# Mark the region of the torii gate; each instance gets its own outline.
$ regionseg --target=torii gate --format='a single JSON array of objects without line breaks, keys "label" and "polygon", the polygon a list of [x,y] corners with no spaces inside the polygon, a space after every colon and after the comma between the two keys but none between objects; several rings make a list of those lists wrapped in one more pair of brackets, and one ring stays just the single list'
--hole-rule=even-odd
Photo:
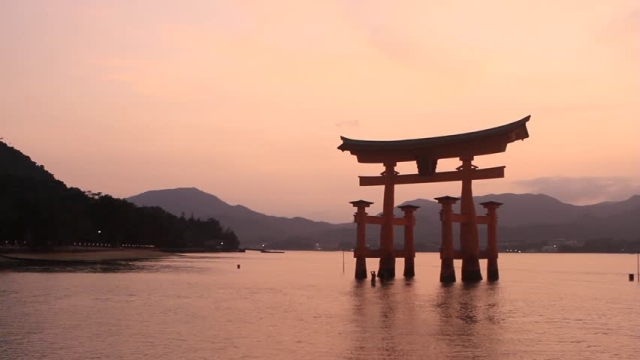
[{"label": "torii gate", "polygon": [[[405,218],[394,218],[394,185],[406,184],[429,183],[456,181],[462,182],[460,215],[452,213],[452,206],[459,199],[446,196],[435,199],[442,205],[441,217],[442,227],[441,269],[440,281],[445,282],[455,282],[456,278],[453,263],[453,259],[462,259],[462,282],[474,282],[482,280],[479,258],[488,258],[488,280],[498,280],[496,226],[496,209],[502,204],[491,202],[481,204],[488,210],[487,216],[476,216],[472,192],[472,180],[504,178],[504,166],[482,169],[472,164],[475,156],[506,152],[507,144],[530,137],[526,125],[530,115],[520,120],[501,126],[474,132],[429,138],[387,141],[357,140],[341,137],[342,143],[337,149],[356,155],[358,163],[380,163],[385,167],[380,176],[360,176],[360,186],[384,186],[383,216],[368,216],[365,210],[371,203],[363,200],[351,202],[358,209],[354,217],[358,227],[357,242],[354,254],[356,261],[356,278],[362,279],[367,277],[366,258],[380,258],[378,276],[382,278],[395,278],[395,258],[405,257],[405,276],[411,277],[414,273],[413,262],[415,255],[413,244],[414,207],[403,207]],[[381,225],[380,251],[373,251],[366,248],[364,228],[367,223]],[[455,171],[436,172],[437,160],[458,157],[462,163]],[[405,225],[405,248],[401,251],[394,250],[393,225]],[[477,224],[488,224],[488,250],[482,254],[479,249]],[[395,171],[396,163],[416,161],[418,174],[401,175]],[[460,222],[460,232],[461,252],[454,252],[452,222]]]}]

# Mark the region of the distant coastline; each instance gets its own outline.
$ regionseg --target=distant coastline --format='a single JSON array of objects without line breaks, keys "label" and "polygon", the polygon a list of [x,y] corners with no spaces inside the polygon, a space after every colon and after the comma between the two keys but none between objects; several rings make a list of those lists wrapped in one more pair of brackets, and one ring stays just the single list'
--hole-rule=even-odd
[{"label": "distant coastline", "polygon": [[168,257],[173,255],[173,254],[151,249],[106,249],[76,250],[68,249],[61,251],[31,252],[27,251],[11,252],[7,252],[0,254],[0,258],[5,262],[47,262],[70,263],[93,263],[123,261],[148,260]]}]

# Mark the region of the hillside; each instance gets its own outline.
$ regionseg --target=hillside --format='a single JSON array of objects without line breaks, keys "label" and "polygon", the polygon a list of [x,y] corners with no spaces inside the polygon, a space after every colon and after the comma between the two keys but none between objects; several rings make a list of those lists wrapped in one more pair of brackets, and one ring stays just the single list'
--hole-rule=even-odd
[{"label": "hillside", "polygon": [[[608,202],[591,205],[579,206],[565,203],[544,194],[490,194],[475,197],[476,213],[480,215],[486,212],[480,203],[488,201],[497,201],[503,204],[499,210],[499,221],[502,226],[509,226],[553,224],[569,223],[589,216],[598,217],[604,217],[621,212],[637,210],[640,206],[640,195],[636,195],[624,201],[618,202]],[[421,199],[415,199],[401,204],[413,204],[421,207],[417,214],[419,218],[438,221],[438,213],[440,206],[436,201]],[[459,212],[459,203],[454,207],[454,211]]]},{"label": "hillside", "polygon": [[268,243],[277,246],[281,244],[288,248],[295,247],[298,243],[304,248],[311,248],[311,241],[306,244],[304,239],[315,238],[314,234],[322,233],[326,231],[343,228],[345,225],[337,225],[325,222],[318,222],[299,217],[289,218],[265,215],[240,205],[230,205],[215,196],[194,188],[179,188],[173,189],[149,191],[126,199],[140,206],[158,206],[176,215],[186,214],[188,216],[193,215],[200,218],[214,217],[224,225],[233,228],[245,246],[258,246],[264,243]]},{"label": "hillside", "polygon": [[22,152],[0,141],[0,245],[25,246],[40,250],[51,250],[57,247],[73,245],[75,243],[99,243],[103,246],[138,245],[152,245],[165,248],[205,247],[215,243],[215,247],[226,250],[237,249],[239,244],[236,236],[231,230],[222,228],[218,221],[209,218],[203,220],[179,218],[158,207],[153,208],[139,207],[129,202],[106,195],[85,192],[76,188],[69,188]]},{"label": "hillside", "polygon": [[1,141],[0,142],[0,176],[10,176],[27,179],[55,181],[54,176],[45,169],[44,166],[36,163],[29,157],[18,150]]},{"label": "hillside", "polygon": [[[541,194],[491,194],[475,197],[476,213],[480,215],[487,213],[479,203],[492,200],[503,203],[498,211],[499,243],[539,243],[556,239],[563,239],[581,241],[593,239],[611,239],[640,240],[640,224],[637,220],[640,216],[640,196],[636,195],[624,201],[581,206],[567,204],[549,196]],[[422,243],[422,248],[438,249],[440,235],[438,211],[440,207],[435,201],[418,199],[406,202],[422,207],[416,212],[416,237]],[[484,228],[480,226],[480,240],[483,245],[486,240]],[[454,211],[459,212],[459,206],[455,206]],[[453,229],[457,237],[457,226]],[[397,237],[401,237],[401,233],[397,231]]]}]

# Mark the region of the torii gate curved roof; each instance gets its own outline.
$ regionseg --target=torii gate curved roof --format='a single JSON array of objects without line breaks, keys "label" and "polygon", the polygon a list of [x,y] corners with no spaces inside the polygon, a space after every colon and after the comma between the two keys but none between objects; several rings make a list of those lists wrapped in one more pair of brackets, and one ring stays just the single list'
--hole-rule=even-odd
[{"label": "torii gate curved roof", "polygon": [[530,115],[514,122],[496,127],[478,131],[452,135],[415,139],[383,141],[350,139],[341,136],[342,143],[337,149],[344,151],[348,151],[357,157],[359,163],[377,163],[415,161],[421,159],[428,159],[435,162],[439,159],[492,154],[504,152],[508,144],[517,140],[523,140],[529,137],[526,123],[530,120]]}]

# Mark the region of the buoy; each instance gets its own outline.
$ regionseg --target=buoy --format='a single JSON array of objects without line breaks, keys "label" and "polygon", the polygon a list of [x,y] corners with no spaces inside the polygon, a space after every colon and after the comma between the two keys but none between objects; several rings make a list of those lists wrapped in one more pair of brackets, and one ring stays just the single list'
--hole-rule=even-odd
[{"label": "buoy", "polygon": [[633,282],[634,280],[634,275],[635,274],[631,273],[628,275],[629,281]]},{"label": "buoy", "polygon": [[237,269],[240,269],[241,266],[239,265],[241,264],[237,264]]}]

